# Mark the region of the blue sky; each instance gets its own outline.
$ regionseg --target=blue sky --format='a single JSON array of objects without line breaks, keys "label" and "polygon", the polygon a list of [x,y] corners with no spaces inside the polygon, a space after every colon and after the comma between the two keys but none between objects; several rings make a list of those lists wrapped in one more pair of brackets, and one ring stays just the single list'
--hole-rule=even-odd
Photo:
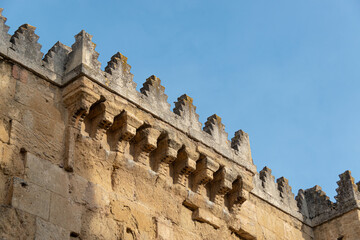
[{"label": "blue sky", "polygon": [[250,1],[203,1],[189,0],[167,1],[138,1],[32,0],[3,0],[1,5],[4,9],[3,15],[8,18],[11,35],[23,22],[36,26],[44,54],[57,40],[69,46],[74,42],[74,35],[84,29],[91,34],[100,54],[99,60],[104,68],[112,55],[119,51],[129,58],[129,62],[139,89],[147,77],[153,74],[161,78],[171,104],[184,92],[193,97],[201,123],[205,122],[207,117],[215,113],[221,116],[231,139],[236,130],[241,129],[249,133],[254,162],[260,171],[265,165],[271,168],[276,178],[283,176],[288,178],[296,196],[298,188],[308,188],[318,184],[329,196],[334,197],[339,174],[349,169],[356,181],[360,181],[360,110],[360,2],[355,0],[340,1],[336,0],[270,1],[266,0]]}]

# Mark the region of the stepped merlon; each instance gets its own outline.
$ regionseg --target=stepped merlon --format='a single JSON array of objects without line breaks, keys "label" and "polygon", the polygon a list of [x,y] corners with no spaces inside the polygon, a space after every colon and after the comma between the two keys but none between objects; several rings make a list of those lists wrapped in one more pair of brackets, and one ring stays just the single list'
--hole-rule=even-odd
[{"label": "stepped merlon", "polygon": [[[147,202],[153,197],[144,186],[149,182],[154,186],[161,184],[161,193],[178,209],[185,207],[184,215],[191,213],[191,220],[211,225],[214,230],[229,231],[232,237],[248,239],[264,239],[258,236],[263,223],[260,208],[270,208],[280,213],[273,227],[288,216],[299,233],[313,239],[317,228],[360,209],[360,182],[356,183],[349,170],[340,174],[334,203],[318,185],[305,190],[300,189],[296,198],[286,177],[275,178],[270,168],[265,167],[258,173],[251,154],[249,135],[242,130],[236,131],[230,141],[221,117],[213,113],[202,126],[192,98],[185,94],[178,98],[172,111],[161,79],[153,75],[146,79],[139,92],[136,87],[127,58],[118,51],[110,58],[103,72],[91,35],[83,30],[78,33],[71,47],[58,42],[44,55],[35,32],[36,28],[28,24],[21,25],[12,36],[8,34],[9,28],[0,8],[0,59],[9,65],[11,80],[18,81],[14,92],[25,89],[18,86],[30,86],[38,84],[32,91],[45,96],[35,101],[36,93],[29,93],[29,106],[35,103],[46,108],[49,101],[57,109],[50,112],[32,113],[27,109],[19,111],[24,117],[16,119],[18,113],[11,112],[11,116],[3,116],[0,122],[9,122],[0,131],[10,131],[6,136],[0,135],[0,143],[7,143],[6,147],[0,146],[1,151],[14,143],[14,156],[23,160],[24,169],[0,179],[7,183],[5,188],[9,190],[6,199],[8,205],[37,216],[37,221],[50,221],[46,213],[36,213],[24,206],[17,194],[27,196],[30,190],[42,195],[60,194],[55,186],[45,186],[51,177],[43,183],[28,172],[35,166],[42,166],[45,175],[50,173],[80,184],[79,190],[69,183],[65,187],[72,186],[71,190],[61,191],[61,199],[68,205],[79,205],[95,214],[98,203],[83,202],[80,196],[71,196],[84,188],[84,193],[91,188],[99,188],[97,192],[106,192],[104,199],[111,198],[105,211],[115,212],[114,202],[129,198],[129,207],[122,207],[123,215],[129,215],[125,210],[139,201]],[[47,115],[58,120],[56,124],[47,119],[36,126],[52,133],[42,135],[26,129],[22,132],[18,126],[25,119],[31,123],[37,114],[46,119]],[[173,225],[170,214],[165,219],[158,216],[163,211],[146,208],[147,214],[157,215],[149,222],[156,225],[157,232],[163,226]],[[21,140],[28,135],[36,136],[36,142],[56,135],[59,142],[45,140],[33,146]],[[76,236],[80,235],[81,229],[60,221],[61,228]],[[129,186],[134,187],[134,192],[120,192]],[[142,189],[148,196],[135,193],[136,188]],[[123,186],[121,181],[134,178],[127,186]],[[291,236],[286,236],[286,230],[281,239],[298,239]],[[41,80],[35,81],[27,77],[31,74]],[[98,168],[105,169],[102,175],[97,172]],[[54,147],[54,154],[45,151]],[[20,100],[21,108],[28,106]],[[132,228],[128,227],[124,232],[130,233]],[[92,164],[91,158],[97,159],[96,164]],[[11,95],[9,102],[16,98]],[[40,144],[48,144],[46,149]],[[164,202],[162,209],[168,208]]]}]

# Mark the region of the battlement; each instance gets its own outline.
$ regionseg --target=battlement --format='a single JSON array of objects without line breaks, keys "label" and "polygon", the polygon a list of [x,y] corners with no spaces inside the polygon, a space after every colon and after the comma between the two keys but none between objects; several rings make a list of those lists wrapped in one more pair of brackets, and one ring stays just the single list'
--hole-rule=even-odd
[{"label": "battlement", "polygon": [[337,183],[338,187],[336,190],[338,194],[335,196],[336,202],[334,203],[332,202],[325,192],[322,191],[321,187],[316,185],[312,188],[305,190],[300,189],[296,199],[298,203],[299,209],[304,216],[311,221],[314,226],[318,225],[324,222],[339,216],[354,209],[360,208],[360,193],[358,187],[355,183],[350,171],[345,171],[344,173],[339,175],[340,179]]},{"label": "battlement", "polygon": [[[133,80],[133,74],[130,73],[131,66],[127,62],[127,58],[120,53],[116,53],[107,64],[104,71],[101,70],[101,64],[97,59],[99,55],[95,49],[96,45],[92,41],[92,36],[83,30],[75,36],[75,43],[70,47],[58,42],[48,51],[44,58],[42,58],[43,54],[40,50],[41,46],[38,42],[39,37],[35,33],[36,28],[27,24],[21,25],[12,37],[8,33],[9,27],[5,24],[6,18],[1,15],[0,29],[1,37],[4,41],[0,41],[0,53],[3,57],[8,58],[22,65],[35,73],[40,75],[52,83],[61,86],[66,86],[80,76],[84,76],[110,91],[118,95],[128,99],[139,107],[147,111],[180,130],[188,134],[193,138],[201,141],[208,146],[214,149],[225,157],[232,160],[245,167],[250,171],[255,173],[256,169],[252,161],[250,151],[240,147],[247,153],[241,154],[238,145],[232,144],[228,141],[224,126],[221,122],[221,118],[215,115],[208,118],[203,131],[201,129],[201,124],[198,120],[198,116],[195,112],[196,108],[192,103],[192,99],[188,97],[180,97],[173,112],[170,109],[170,105],[167,101],[167,96],[159,78],[152,76],[147,79],[138,93],[136,90],[136,84]],[[245,145],[250,144],[246,141]]]},{"label": "battlement", "polygon": [[[300,190],[296,199],[286,178],[282,177],[276,180],[267,166],[258,173],[252,159],[248,134],[241,130],[236,131],[230,141],[221,117],[215,114],[207,118],[203,128],[191,97],[184,94],[178,98],[172,111],[160,79],[153,75],[146,79],[141,89],[137,91],[128,59],[119,52],[113,55],[103,71],[91,35],[83,30],[75,36],[75,43],[70,47],[58,42],[44,55],[33,26],[26,24],[19,27],[11,37],[0,8],[0,61],[11,69],[5,77],[11,91],[7,89],[9,105],[13,104],[17,110],[1,115],[0,127],[7,137],[5,142],[0,134],[0,152],[3,143],[12,149],[9,159],[22,162],[8,165],[0,163],[0,170],[6,169],[6,174],[0,175],[0,180],[6,179],[0,187],[0,192],[6,192],[5,204],[36,217],[36,225],[51,224],[75,236],[89,233],[82,229],[82,221],[92,214],[102,214],[101,218],[112,215],[113,219],[107,221],[125,222],[124,226],[133,222],[136,217],[125,220],[122,212],[133,204],[148,214],[137,219],[150,218],[148,225],[156,225],[156,239],[174,239],[167,233],[182,224],[206,231],[202,228],[183,219],[190,213],[192,221],[206,224],[234,239],[257,239],[261,225],[262,214],[256,209],[266,203],[266,209],[275,208],[284,225],[304,225],[303,229],[294,229],[290,231],[312,237],[312,228],[360,207],[359,183],[355,183],[349,171],[341,174],[335,203],[331,202],[319,186],[305,190]],[[58,215],[52,215],[58,204],[69,209],[70,222],[60,221]],[[136,223],[123,229],[123,234],[130,233],[134,236],[140,236],[134,229],[140,224]],[[34,207],[32,202],[37,201],[40,195],[42,200]],[[284,235],[281,239],[296,239]],[[51,110],[44,110],[43,105]],[[24,127],[29,122],[30,128]],[[198,239],[191,235],[190,239]]]},{"label": "battlement", "polygon": [[311,226],[316,226],[327,221],[335,218],[354,209],[360,208],[360,193],[358,187],[351,176],[351,172],[347,171],[339,175],[340,179],[337,183],[339,187],[335,190],[339,193],[335,196],[336,202],[332,202],[325,192],[322,191],[321,187],[317,185],[306,190],[300,189],[296,197],[294,195],[287,179],[283,177],[278,178],[275,182],[275,178],[272,174],[272,170],[265,166],[254,178],[254,188],[251,192],[282,210]]}]

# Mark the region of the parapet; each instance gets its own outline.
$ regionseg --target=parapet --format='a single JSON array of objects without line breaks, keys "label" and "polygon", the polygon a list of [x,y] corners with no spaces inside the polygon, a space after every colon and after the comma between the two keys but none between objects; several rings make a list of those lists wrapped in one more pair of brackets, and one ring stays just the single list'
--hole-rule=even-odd
[{"label": "parapet", "polygon": [[270,168],[264,167],[254,178],[254,188],[252,191],[253,194],[261,198],[280,209],[285,212],[293,216],[302,221],[304,220],[303,216],[300,212],[297,206],[297,203],[295,199],[294,195],[287,179],[283,177],[279,178],[275,181],[275,177],[273,176]]},{"label": "parapet", "polygon": [[[153,75],[146,79],[141,89],[137,91],[128,59],[119,52],[113,55],[103,71],[91,35],[83,30],[75,36],[75,42],[70,47],[58,42],[43,56],[34,27],[27,24],[22,25],[11,37],[8,33],[9,27],[5,25],[6,19],[1,14],[0,23],[0,56],[14,66],[24,68],[60,89],[59,99],[64,121],[64,153],[62,167],[69,175],[77,172],[77,163],[76,146],[82,141],[92,141],[110,154],[115,155],[116,160],[113,167],[114,172],[123,164],[127,164],[141,172],[145,172],[160,179],[177,191],[182,198],[181,204],[193,212],[193,220],[208,223],[218,229],[220,221],[231,221],[237,218],[237,210],[248,199],[253,186],[252,178],[256,173],[256,167],[253,163],[248,135],[241,130],[237,131],[231,142],[219,116],[215,114],[208,118],[203,129],[191,97],[185,95],[179,96],[172,112],[161,79]],[[12,185],[17,187],[22,180],[15,180]],[[25,156],[36,155],[30,151]],[[237,226],[233,226],[232,231],[238,231]]]},{"label": "parapet", "polygon": [[[236,131],[230,142],[221,118],[215,114],[207,118],[203,128],[193,103],[193,99],[185,94],[179,97],[175,103],[175,108],[171,111],[165,89],[160,79],[153,75],[146,79],[141,89],[137,91],[128,59],[119,52],[114,54],[103,71],[91,35],[83,30],[75,36],[75,43],[70,47],[58,42],[43,56],[34,27],[27,24],[20,26],[13,36],[8,34],[9,27],[5,24],[6,18],[1,15],[3,9],[0,9],[0,56],[15,65],[19,65],[61,89],[61,103],[66,113],[64,161],[61,166],[70,174],[74,172],[76,164],[75,144],[81,137],[93,140],[100,145],[104,143],[108,147],[107,151],[117,155],[113,171],[125,162],[131,168],[137,167],[158,178],[172,178],[167,184],[172,186],[183,199],[182,204],[192,211],[193,220],[209,223],[216,229],[220,226],[220,219],[229,223],[231,231],[242,237],[246,236],[251,240],[254,235],[252,230],[244,231],[244,226],[239,227],[240,207],[254,195],[309,226],[316,226],[360,206],[360,195],[359,190],[360,182],[355,184],[349,170],[339,176],[336,203],[332,203],[319,186],[299,191],[296,199],[286,178],[282,177],[276,180],[267,166],[258,173],[252,159],[249,136],[242,130]],[[24,184],[21,179],[13,178],[12,187]],[[29,151],[27,155],[28,160],[33,157]],[[250,226],[254,227],[254,222],[250,222]]]},{"label": "parapet", "polygon": [[[92,41],[92,36],[83,30],[75,36],[75,43],[70,47],[58,42],[48,51],[44,58],[42,58],[41,46],[38,42],[39,37],[35,33],[36,28],[28,24],[21,25],[12,37],[8,33],[9,28],[5,23],[7,19],[0,14],[0,53],[2,57],[10,59],[39,75],[54,84],[64,87],[70,84],[81,76],[85,76],[89,79],[112,92],[127,99],[138,107],[147,111],[154,115],[195,139],[202,142],[230,160],[244,167],[249,171],[255,174],[256,170],[251,157],[248,140],[237,141],[232,144],[227,138],[228,134],[225,131],[225,127],[221,122],[221,118],[216,115],[209,117],[202,131],[201,124],[198,120],[198,116],[192,99],[186,95],[181,96],[175,104],[173,112],[170,109],[170,105],[167,101],[167,96],[159,78],[153,75],[146,79],[140,92],[136,91],[136,84],[133,80],[133,75],[130,71],[131,67],[127,62],[127,58],[119,52],[112,56],[104,71],[101,70],[101,63],[97,60],[99,55],[95,49],[96,45]],[[244,133],[242,139],[249,139]],[[239,135],[234,137],[239,139]]]},{"label": "parapet", "polygon": [[299,209],[306,218],[311,220],[312,224],[315,226],[341,215],[354,209],[360,209],[360,193],[358,187],[355,183],[350,171],[345,171],[344,173],[339,175],[340,179],[337,183],[338,184],[337,193],[335,197],[336,201],[335,203],[332,202],[325,192],[322,191],[321,187],[317,186],[317,185],[312,188],[305,190],[300,189],[296,199],[298,202]]},{"label": "parapet", "polygon": [[351,176],[351,172],[347,171],[339,175],[340,179],[338,182],[337,194],[335,197],[336,201],[334,204],[318,184],[317,186],[305,190],[300,189],[295,199],[287,179],[283,177],[278,178],[275,182],[275,178],[272,174],[272,170],[265,166],[254,178],[254,188],[251,193],[261,198],[285,212],[300,220],[310,226],[314,227],[329,220],[333,219],[343,214],[355,209],[360,209],[360,194],[358,186],[360,183],[356,184]]}]

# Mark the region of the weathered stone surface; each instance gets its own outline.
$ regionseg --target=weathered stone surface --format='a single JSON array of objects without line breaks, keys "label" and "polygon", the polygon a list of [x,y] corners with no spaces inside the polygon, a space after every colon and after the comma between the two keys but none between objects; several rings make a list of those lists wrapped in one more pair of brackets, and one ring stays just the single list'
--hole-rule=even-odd
[{"label": "weathered stone surface", "polygon": [[248,134],[240,130],[236,132],[230,143],[220,118],[215,115],[208,118],[203,131],[192,98],[182,95],[175,104],[174,112],[171,112],[164,89],[159,78],[152,76],[146,80],[140,93],[136,91],[127,58],[118,53],[113,56],[104,71],[101,70],[92,36],[84,31],[75,36],[75,43],[70,48],[58,42],[48,52],[43,60],[34,26],[22,25],[11,38],[0,10],[0,110],[0,204],[8,204],[0,207],[0,239],[192,239],[196,240],[207,239],[307,239],[357,239],[359,235],[359,184],[355,183],[349,171],[341,174],[335,204],[318,188],[300,190],[295,202],[288,180],[282,177],[276,181],[269,168],[265,168],[258,174],[252,160]]},{"label": "weathered stone surface", "polygon": [[26,181],[34,183],[48,190],[63,196],[65,197],[68,195],[69,187],[69,182],[67,174],[64,169],[46,160],[43,160],[28,152],[26,154],[25,167],[25,171]]},{"label": "weathered stone surface", "polygon": [[199,131],[201,130],[201,124],[199,121],[199,116],[196,112],[196,108],[193,104],[193,99],[185,94],[181,96],[180,96],[175,103],[175,107],[173,110],[173,112],[181,117],[185,122],[184,124]]},{"label": "weathered stone surface", "polygon": [[105,80],[104,75],[100,68],[102,64],[97,60],[99,55],[95,50],[96,44],[92,42],[92,35],[82,30],[75,36],[75,43],[71,47],[72,51],[69,54],[65,68],[65,75],[62,82],[64,84],[76,77],[80,75],[84,75],[100,79],[103,84],[105,84]]},{"label": "weathered stone surface", "polygon": [[[246,216],[242,216],[240,217],[235,219],[231,221],[229,225],[231,225],[228,227],[238,235],[243,238],[251,240],[252,239],[256,239],[256,237],[258,234],[256,232],[256,223],[252,220],[246,217]],[[263,239],[271,239],[266,237]],[[272,238],[275,239],[277,238]]]},{"label": "weathered stone surface", "polygon": [[161,218],[160,219],[156,219],[156,227],[157,239],[161,240],[174,239],[174,235],[173,230],[172,223],[169,219],[165,219]]},{"label": "weathered stone surface", "polygon": [[29,213],[43,218],[44,219],[49,219],[50,199],[50,192],[44,188],[31,183],[26,182],[19,178],[14,177],[11,183],[9,197],[10,203],[13,207]]},{"label": "weathered stone surface", "polygon": [[36,227],[35,220],[36,222],[36,217],[28,213],[12,207],[8,206],[0,205],[0,238],[5,240],[10,239],[10,240],[15,239],[19,239],[30,240],[34,239],[35,235]]},{"label": "weathered stone surface", "polygon": [[10,40],[11,36],[12,35],[8,34],[9,28],[10,27],[5,24],[7,19],[7,18],[2,15],[3,9],[4,8],[0,8],[0,48],[3,49],[4,49],[10,45]]},{"label": "weathered stone surface", "polygon": [[0,119],[0,141],[4,143],[8,143],[10,139],[9,133],[10,123],[7,121],[3,119]]},{"label": "weathered stone surface", "polygon": [[215,142],[219,143],[223,145],[227,145],[229,141],[228,138],[228,133],[225,132],[225,126],[222,124],[221,119],[220,117],[215,114],[209,117],[208,117],[204,127],[203,130],[209,134],[214,138]]},{"label": "weathered stone surface", "polygon": [[35,27],[28,24],[23,24],[25,25],[20,26],[15,32],[10,41],[13,43],[12,47],[16,53],[29,60],[32,61],[39,63],[41,62],[43,54],[40,50],[41,49],[41,45],[37,42],[39,38],[40,37],[35,34]]},{"label": "weathered stone surface", "polygon": [[193,217],[192,215],[193,220],[196,220],[201,222],[205,222],[211,225],[216,229],[220,227],[221,223],[221,222],[218,218],[214,216],[209,212],[206,210],[199,208],[193,212]]},{"label": "weathered stone surface", "polygon": [[234,136],[231,140],[231,147],[235,150],[235,154],[246,161],[246,162],[253,163],[252,157],[251,155],[250,142],[248,134],[241,130],[238,130],[240,131],[235,132]]},{"label": "weathered stone surface", "polygon": [[143,94],[147,97],[147,101],[149,101],[152,106],[153,107],[158,109],[159,108],[164,112],[170,111],[170,105],[167,101],[168,96],[165,93],[165,87],[161,85],[161,81],[157,76],[153,75],[148,78],[147,78],[140,91]]},{"label": "weathered stone surface", "polygon": [[81,223],[82,207],[73,202],[69,199],[61,196],[57,194],[51,193],[51,199],[50,214],[49,221],[53,224],[57,225],[69,231],[74,232],[78,234],[81,232]]},{"label": "weathered stone surface", "polygon": [[44,66],[50,70],[61,76],[63,75],[65,71],[65,67],[68,57],[68,56],[72,49],[58,41],[48,52],[45,56],[44,59]]},{"label": "weathered stone surface", "polygon": [[345,204],[348,202],[353,202],[359,200],[360,200],[360,193],[358,187],[355,183],[350,171],[347,171],[342,174],[339,175],[340,179],[341,180],[337,182],[339,187],[336,190],[338,194],[335,198],[339,204]]},{"label": "weathered stone surface", "polygon": [[130,71],[131,67],[127,62],[128,58],[123,55],[119,52],[118,52],[114,55],[113,55],[105,68],[105,72],[109,73],[109,84],[112,88],[117,89],[121,93],[129,91],[136,92],[136,84],[133,80],[133,75]]},{"label": "weathered stone surface", "polygon": [[355,240],[359,239],[360,233],[360,228],[359,224],[355,224],[360,220],[360,210],[354,210],[347,213],[339,218],[335,218],[330,221],[324,223],[314,228],[314,239],[318,240],[339,239],[344,239],[344,240],[348,239]]},{"label": "weathered stone surface", "polygon": [[35,240],[63,240],[70,239],[70,232],[58,226],[44,220],[38,217],[37,219],[36,217],[36,231]]}]

